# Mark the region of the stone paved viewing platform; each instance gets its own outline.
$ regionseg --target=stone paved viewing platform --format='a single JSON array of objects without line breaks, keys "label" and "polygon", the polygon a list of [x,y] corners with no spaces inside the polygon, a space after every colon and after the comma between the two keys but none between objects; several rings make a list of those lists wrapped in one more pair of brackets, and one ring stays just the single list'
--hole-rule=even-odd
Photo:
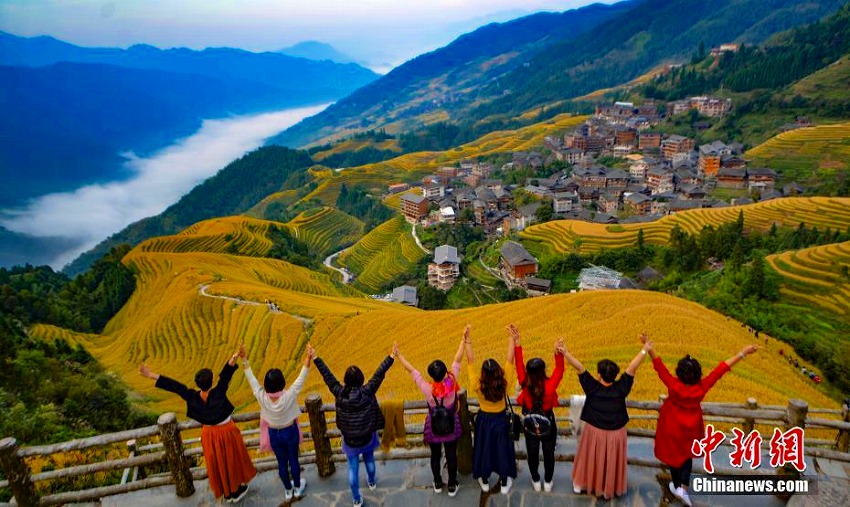
[{"label": "stone paved viewing platform", "polygon": [[[525,460],[519,460],[519,475],[510,494],[505,497],[493,484],[490,493],[483,493],[471,476],[460,476],[460,488],[456,498],[449,498],[446,492],[434,494],[431,483],[432,479],[428,460],[381,460],[381,451],[376,454],[378,489],[370,492],[366,486],[365,469],[361,464],[361,493],[367,506],[403,507],[432,506],[579,506],[602,505],[656,506],[662,503],[662,490],[655,476],[661,469],[647,466],[629,466],[629,490],[626,496],[610,501],[573,493],[571,479],[572,463],[557,462],[553,493],[536,493],[532,488]],[[262,473],[252,481],[250,492],[240,504],[246,507],[273,506],[292,504],[300,507],[351,506],[351,496],[347,481],[347,463],[337,463],[337,471],[329,478],[319,478],[315,466],[308,465],[303,468],[307,483],[306,495],[298,501],[285,502],[283,487],[275,471]],[[174,486],[165,486],[101,499],[101,506],[200,507],[217,505],[209,489],[207,481],[195,481],[196,492],[192,497],[181,499],[175,496]],[[794,497],[787,505],[827,505],[833,507],[850,504],[850,482],[847,478],[850,471],[842,464],[825,460],[806,459],[809,470],[818,470],[820,495]],[[773,496],[692,496],[695,506],[781,506],[787,503]],[[643,438],[629,438],[629,457],[648,459],[652,457],[652,440]],[[717,473],[734,473],[728,463],[729,448],[723,447],[713,454]],[[575,438],[560,438],[557,453],[575,452]]]}]

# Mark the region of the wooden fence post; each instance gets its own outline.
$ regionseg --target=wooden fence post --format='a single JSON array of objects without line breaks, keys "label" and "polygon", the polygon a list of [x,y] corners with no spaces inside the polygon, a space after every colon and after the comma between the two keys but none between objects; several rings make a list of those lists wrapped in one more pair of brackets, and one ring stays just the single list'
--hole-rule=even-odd
[{"label": "wooden fence post", "polygon": [[330,477],[335,471],[335,465],[332,459],[333,452],[331,446],[329,437],[327,435],[327,424],[325,413],[321,411],[322,401],[320,394],[312,393],[305,398],[305,406],[309,417],[310,429],[315,451],[317,469],[320,477]]},{"label": "wooden fence post", "polygon": [[[748,434],[754,430],[755,420],[751,417],[745,418],[744,427],[743,431]],[[750,410],[756,410],[758,407],[757,400],[754,398],[748,398],[745,407]]]},{"label": "wooden fence post", "polygon": [[458,471],[463,474],[470,474],[472,471],[473,447],[472,440],[472,423],[468,403],[468,392],[464,389],[458,393],[459,410],[462,432],[458,444],[457,450],[458,464]]},{"label": "wooden fence post", "polygon": [[786,411],[786,421],[785,430],[795,427],[805,428],[805,424],[808,411],[808,406],[807,402],[801,399],[790,399]]},{"label": "wooden fence post", "polygon": [[39,496],[32,481],[29,468],[25,462],[18,454],[18,447],[16,439],[9,437],[0,440],[0,467],[3,471],[8,481],[13,494],[18,505],[26,507],[35,506],[39,505],[40,501]]},{"label": "wooden fence post", "polygon": [[[845,453],[850,451],[850,431],[843,429],[839,431],[836,441],[836,446],[837,450]],[[850,407],[846,403],[842,405],[842,420],[845,422],[850,422]]]},{"label": "wooden fence post", "polygon": [[192,474],[189,465],[184,456],[182,440],[177,424],[176,415],[172,412],[168,412],[161,415],[158,419],[158,423],[160,435],[169,468],[175,483],[176,493],[178,497],[188,497],[193,495],[195,491]]},{"label": "wooden fence post", "polygon": [[[790,399],[786,411],[786,420],[785,429],[786,431],[794,427],[805,428],[808,406],[807,402],[801,399]],[[791,464],[787,464],[778,470],[779,474],[790,475],[797,477],[801,475]]]}]

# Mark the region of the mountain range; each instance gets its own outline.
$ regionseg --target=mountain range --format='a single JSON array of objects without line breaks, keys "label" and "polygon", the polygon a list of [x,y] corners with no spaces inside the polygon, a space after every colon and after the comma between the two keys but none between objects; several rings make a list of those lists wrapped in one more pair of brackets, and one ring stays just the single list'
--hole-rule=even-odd
[{"label": "mountain range", "polygon": [[0,105],[3,111],[0,127],[5,134],[0,140],[0,207],[8,207],[45,193],[72,189],[82,184],[122,177],[120,152],[131,150],[140,156],[199,129],[202,119],[266,111],[332,101],[375,79],[378,75],[356,64],[309,60],[276,53],[256,53],[230,48],[209,48],[201,51],[179,48],[164,50],[140,44],[127,49],[78,47],[49,37],[24,38],[0,32],[0,78],[4,84],[0,93]]},{"label": "mountain range", "polygon": [[666,63],[681,63],[697,50],[700,42],[709,47],[727,42],[759,43],[774,33],[817,20],[837,10],[844,2],[836,0],[813,1],[804,0],[631,0],[607,6],[596,4],[558,14],[542,13],[505,23],[489,25],[461,37],[445,47],[412,60],[334,104],[325,111],[290,128],[273,140],[293,147],[325,142],[362,130],[383,128],[392,133],[420,128],[439,119],[460,125],[463,137],[453,140],[456,145],[491,131],[521,125],[518,117],[545,106],[545,114],[525,118],[526,123],[576,108],[568,101],[589,92],[626,82]]},{"label": "mountain range", "polygon": [[291,46],[283,48],[277,51],[278,53],[296,57],[319,61],[327,60],[339,63],[355,63],[355,58],[341,52],[330,44],[318,41],[303,41]]}]

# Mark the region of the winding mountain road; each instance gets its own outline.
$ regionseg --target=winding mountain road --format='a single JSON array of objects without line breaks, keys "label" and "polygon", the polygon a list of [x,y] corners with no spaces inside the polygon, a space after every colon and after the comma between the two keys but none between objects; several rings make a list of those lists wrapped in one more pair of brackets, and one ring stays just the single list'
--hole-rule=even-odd
[{"label": "winding mountain road", "polygon": [[333,270],[338,272],[342,275],[344,284],[348,284],[352,282],[353,277],[350,273],[346,268],[338,268],[333,265],[333,260],[346,250],[348,249],[346,248],[330,255],[324,260],[323,265]]}]

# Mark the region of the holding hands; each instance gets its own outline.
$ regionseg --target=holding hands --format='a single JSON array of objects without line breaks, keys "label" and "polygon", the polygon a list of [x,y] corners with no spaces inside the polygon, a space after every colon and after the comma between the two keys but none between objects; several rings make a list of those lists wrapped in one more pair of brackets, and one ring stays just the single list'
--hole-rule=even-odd
[{"label": "holding hands", "polygon": [[305,354],[303,359],[305,368],[309,368],[311,363],[316,356],[316,354],[312,344],[308,343]]},{"label": "holding hands", "polygon": [[555,342],[554,349],[555,354],[559,354],[565,356],[566,354],[566,350],[565,341],[563,337],[559,337],[557,341]]}]

